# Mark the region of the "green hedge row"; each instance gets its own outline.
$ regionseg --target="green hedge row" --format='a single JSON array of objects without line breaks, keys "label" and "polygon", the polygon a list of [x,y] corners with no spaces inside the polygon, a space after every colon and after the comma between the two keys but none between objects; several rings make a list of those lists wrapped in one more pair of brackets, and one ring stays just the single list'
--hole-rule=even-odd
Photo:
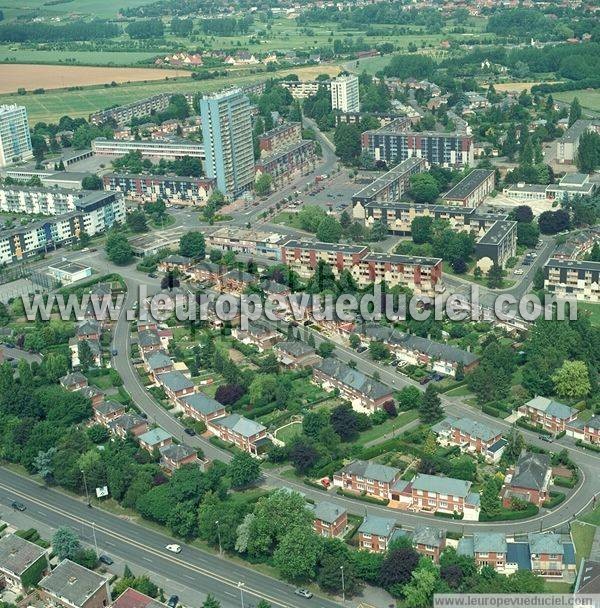
[{"label": "green hedge row", "polygon": [[577,446],[596,452],[600,452],[600,446],[599,446],[582,441],[584,440],[579,439],[575,442]]},{"label": "green hedge row", "polygon": [[502,509],[498,514],[490,515],[481,511],[479,521],[487,522],[500,521],[507,521],[523,519],[533,517],[539,513],[539,509],[537,506],[530,503],[525,510],[517,511],[513,511],[506,509]]},{"label": "green hedge row", "polygon": [[542,506],[546,508],[551,509],[555,507],[564,501],[566,497],[564,493],[560,492],[551,492],[550,499],[543,502]]},{"label": "green hedge row", "polygon": [[524,429],[544,435],[549,436],[553,434],[542,427],[538,427],[527,422],[522,418],[518,419],[516,424]]},{"label": "green hedge row", "polygon": [[554,485],[562,487],[571,488],[575,487],[577,481],[577,477],[569,478],[559,476],[554,479]]},{"label": "green hedge row", "polygon": [[354,499],[359,500],[373,504],[386,506],[390,503],[388,499],[379,499],[377,498],[345,491],[341,488],[337,488],[337,494],[343,496]]}]

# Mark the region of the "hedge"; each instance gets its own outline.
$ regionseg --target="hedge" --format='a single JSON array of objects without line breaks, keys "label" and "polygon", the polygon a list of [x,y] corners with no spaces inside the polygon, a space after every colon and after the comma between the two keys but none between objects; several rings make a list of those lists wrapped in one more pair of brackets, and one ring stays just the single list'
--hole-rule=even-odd
[{"label": "hedge", "polygon": [[518,520],[533,517],[539,513],[539,508],[535,505],[529,503],[526,509],[519,511],[513,511],[506,509],[502,509],[499,514],[489,515],[482,511],[480,515],[479,521],[485,522],[504,521]]},{"label": "hedge", "polygon": [[577,481],[577,477],[569,478],[559,476],[554,478],[554,485],[562,487],[571,488],[575,487]]},{"label": "hedge", "polygon": [[317,482],[315,482],[308,478],[304,478],[303,481],[304,484],[313,488],[321,490],[326,492],[328,490],[323,485]]},{"label": "hedge", "polygon": [[373,504],[385,506],[389,504],[389,499],[380,499],[373,497],[368,496],[345,491],[341,488],[337,488],[337,494],[343,496],[350,498],[359,500]]},{"label": "hedge", "polygon": [[521,418],[519,418],[516,424],[521,427],[528,430],[544,435],[549,436],[553,434],[542,427],[538,427],[534,425],[530,424]]},{"label": "hedge", "polygon": [[600,446],[599,446],[582,441],[584,440],[579,439],[575,442],[577,446],[594,451],[595,452],[600,452]]},{"label": "hedge", "polygon": [[449,519],[462,520],[464,516],[462,513],[457,513],[455,512],[451,514],[451,513],[436,511],[435,513],[434,511],[434,516]]},{"label": "hedge", "polygon": [[481,409],[482,409],[482,412],[491,416],[498,418],[500,418],[502,413],[501,411],[493,407],[487,405],[483,405]]},{"label": "hedge", "polygon": [[550,499],[543,502],[542,506],[549,509],[552,509],[565,500],[565,494],[561,492],[550,492]]}]

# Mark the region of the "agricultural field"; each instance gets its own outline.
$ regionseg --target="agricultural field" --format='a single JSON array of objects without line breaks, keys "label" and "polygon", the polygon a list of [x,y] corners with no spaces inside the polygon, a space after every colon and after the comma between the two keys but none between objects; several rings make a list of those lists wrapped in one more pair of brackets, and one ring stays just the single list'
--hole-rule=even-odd
[{"label": "agricultural field", "polygon": [[[48,122],[57,121],[61,116],[86,117],[92,112],[112,106],[126,104],[159,93],[211,92],[229,86],[248,84],[265,79],[265,73],[259,73],[202,81],[193,80],[189,77],[148,82],[129,83],[116,87],[89,87],[73,91],[63,90],[46,93],[42,95],[0,95],[0,104],[12,104],[17,103],[26,107],[31,125],[41,121]],[[298,74],[299,78],[312,78],[316,68],[300,68],[278,72],[271,72],[270,75]],[[319,73],[337,74],[340,70],[338,65],[319,66]],[[0,66],[0,75],[6,66]]]},{"label": "agricultural field", "polygon": [[[134,66],[156,57],[156,52],[146,52],[98,51],[94,50],[86,51],[35,49],[14,47],[16,45],[0,45],[0,63],[58,64],[104,66]],[[4,74],[4,68],[0,65],[0,72]]]},{"label": "agricultural field", "polygon": [[0,8],[4,11],[6,20],[18,17],[31,17],[35,15],[48,16],[75,15],[87,16],[91,15],[103,18],[112,18],[117,16],[120,8],[137,7],[148,3],[148,0],[67,0],[59,4],[49,5],[47,0],[21,0],[17,3],[9,1],[0,4]]},{"label": "agricultural field", "polygon": [[568,103],[570,103],[577,96],[582,107],[596,112],[600,112],[600,89],[585,89],[583,90],[578,90],[563,92],[553,93],[554,99]]}]

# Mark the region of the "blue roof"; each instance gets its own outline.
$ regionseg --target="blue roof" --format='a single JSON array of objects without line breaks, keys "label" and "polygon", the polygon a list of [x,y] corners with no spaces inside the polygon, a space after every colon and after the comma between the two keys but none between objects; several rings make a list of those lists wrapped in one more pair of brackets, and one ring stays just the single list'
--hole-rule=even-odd
[{"label": "blue roof", "polygon": [[529,546],[528,542],[520,542],[518,543],[507,543],[507,556],[506,560],[507,564],[516,564],[519,570],[531,570],[531,562]]},{"label": "blue roof", "polygon": [[461,555],[473,557],[474,555],[474,541],[473,537],[464,537],[459,540],[457,547],[457,554]]},{"label": "blue roof", "polygon": [[563,562],[568,565],[573,565],[576,563],[575,558],[575,552],[574,548],[573,543],[563,543],[564,553],[563,558]]}]

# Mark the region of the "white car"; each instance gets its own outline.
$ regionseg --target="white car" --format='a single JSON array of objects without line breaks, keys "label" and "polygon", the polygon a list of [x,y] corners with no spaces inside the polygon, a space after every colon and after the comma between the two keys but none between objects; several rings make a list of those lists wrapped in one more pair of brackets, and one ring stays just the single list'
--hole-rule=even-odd
[{"label": "white car", "polygon": [[522,275],[524,274],[524,270],[521,268],[514,270],[514,273],[512,274],[518,275]]},{"label": "white car", "polygon": [[181,546],[177,544],[170,544],[168,545],[164,548],[170,552],[175,553],[177,554],[181,552]]}]

